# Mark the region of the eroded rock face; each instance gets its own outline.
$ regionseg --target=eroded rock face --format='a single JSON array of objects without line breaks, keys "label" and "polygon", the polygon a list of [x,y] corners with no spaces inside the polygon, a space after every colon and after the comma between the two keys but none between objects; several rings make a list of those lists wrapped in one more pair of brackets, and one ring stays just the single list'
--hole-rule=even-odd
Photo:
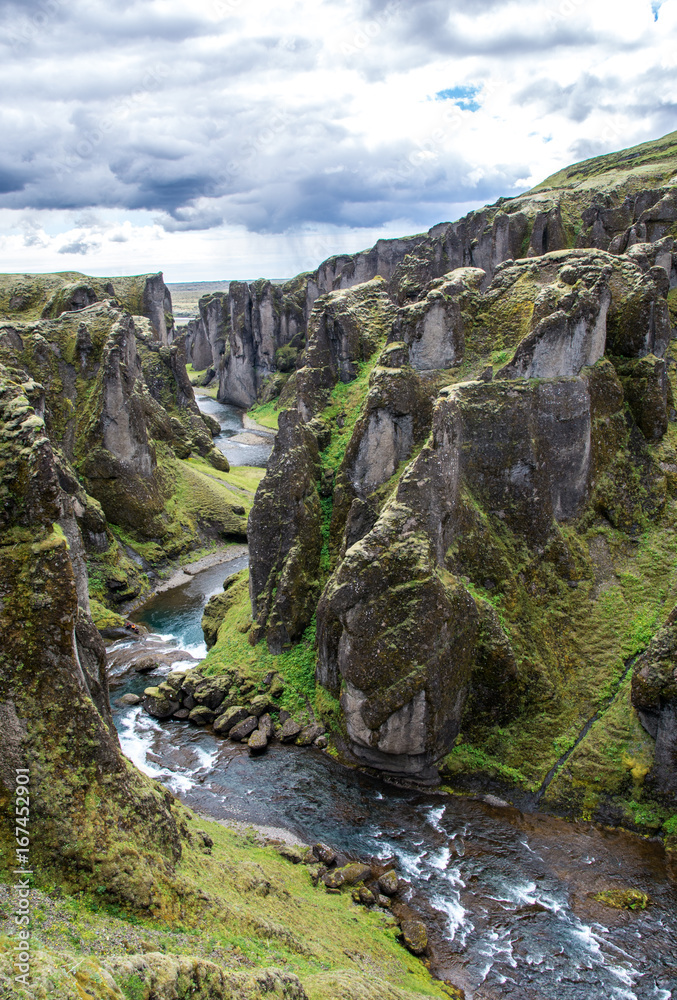
[{"label": "eroded rock face", "polygon": [[248,527],[250,542],[250,589],[253,612],[260,635],[264,633],[271,651],[278,652],[291,642],[299,640],[311,617],[320,592],[319,569],[321,546],[321,510],[316,484],[319,474],[317,443],[312,433],[305,427],[297,411],[285,411],[280,416],[278,433],[266,475],[258,488]]},{"label": "eroded rock face", "polygon": [[[32,856],[44,871],[57,869],[71,885],[88,884],[95,871],[113,897],[131,908],[153,909],[160,905],[159,885],[181,853],[181,842],[170,795],[130,767],[122,755],[110,719],[103,643],[86,611],[78,605],[78,592],[68,542],[56,525],[68,500],[63,497],[52,447],[45,433],[45,424],[29,404],[30,382],[0,366],[0,449],[2,453],[0,520],[0,627],[4,636],[0,661],[0,713],[4,744],[0,772],[0,791],[4,797],[13,793],[15,766],[31,769],[31,815],[40,835],[32,845]],[[5,809],[1,819],[9,843],[11,814]]]},{"label": "eroded rock face", "polygon": [[645,729],[656,741],[654,765],[648,777],[657,794],[674,805],[677,801],[677,608],[671,613],[646,650],[637,660],[633,668],[632,685],[632,702]]},{"label": "eroded rock face", "polygon": [[486,275],[484,271],[477,268],[459,268],[433,284],[432,290],[420,301],[401,310],[394,327],[393,338],[405,342],[409,348],[409,361],[414,369],[425,371],[450,368],[463,360],[465,348],[465,328],[469,318],[468,311]]},{"label": "eroded rock face", "polygon": [[387,294],[385,283],[380,277],[367,283],[358,285],[347,291],[335,292],[319,300],[315,306],[309,322],[308,345],[304,355],[304,365],[296,374],[297,408],[307,423],[327,404],[330,390],[339,382],[348,383],[357,376],[360,362],[368,360],[391,333],[396,311]]}]

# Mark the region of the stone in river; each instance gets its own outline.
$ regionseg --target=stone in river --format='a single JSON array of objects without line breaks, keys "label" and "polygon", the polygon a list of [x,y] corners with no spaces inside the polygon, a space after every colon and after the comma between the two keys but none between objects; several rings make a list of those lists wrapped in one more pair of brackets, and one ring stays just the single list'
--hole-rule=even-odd
[{"label": "stone in river", "polygon": [[178,710],[173,714],[173,718],[180,720],[188,719],[190,713],[188,709],[183,708]]},{"label": "stone in river", "polygon": [[401,927],[402,933],[406,947],[414,954],[419,955],[425,952],[428,943],[426,926],[422,921],[415,919],[408,919],[403,921]]},{"label": "stone in river", "polygon": [[259,718],[258,729],[266,735],[266,739],[269,740],[272,738],[274,731],[273,723],[270,715],[266,713]]},{"label": "stone in river", "polygon": [[314,746],[320,749],[326,749],[328,745],[328,738],[324,735],[320,735],[314,742]]},{"label": "stone in river", "polygon": [[119,698],[119,704],[124,705],[135,705],[140,704],[141,700],[140,696],[132,693],[128,693]]},{"label": "stone in river", "polygon": [[256,729],[247,740],[250,754],[254,755],[258,753],[262,753],[267,747],[268,739],[264,731],[260,729]]},{"label": "stone in river", "polygon": [[198,705],[190,711],[188,717],[191,721],[198,725],[206,725],[214,721],[216,717],[216,712],[203,705]]},{"label": "stone in river", "polygon": [[133,665],[135,672],[143,674],[151,672],[158,668],[159,665],[157,660],[151,656],[146,656],[136,661]]},{"label": "stone in river", "polygon": [[292,742],[302,730],[301,725],[291,718],[287,718],[278,734],[280,741],[284,743]]},{"label": "stone in river", "polygon": [[379,877],[378,884],[380,891],[387,896],[391,896],[398,892],[399,884],[399,880],[397,875],[392,869]]},{"label": "stone in river", "polygon": [[300,746],[308,746],[314,743],[315,740],[324,734],[324,727],[316,723],[313,723],[303,728],[296,739],[296,744]]},{"label": "stone in river", "polygon": [[258,725],[258,719],[254,716],[250,716],[229,730],[229,738],[235,741],[240,741],[244,740],[251,735]]},{"label": "stone in river", "polygon": [[219,735],[227,735],[233,727],[244,721],[248,716],[248,710],[241,706],[233,706],[225,711],[223,714],[218,717],[214,723],[214,731]]},{"label": "stone in river", "polygon": [[158,719],[162,720],[170,717],[180,706],[180,702],[170,700],[164,696],[158,687],[151,687],[144,690],[143,705],[148,714]]}]

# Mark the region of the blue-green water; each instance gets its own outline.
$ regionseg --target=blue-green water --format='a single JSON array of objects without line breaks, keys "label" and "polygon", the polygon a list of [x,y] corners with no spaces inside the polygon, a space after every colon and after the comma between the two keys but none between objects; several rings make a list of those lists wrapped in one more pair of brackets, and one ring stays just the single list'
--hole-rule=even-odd
[{"label": "blue-green water", "polygon": [[[345,768],[318,750],[273,745],[263,757],[251,759],[242,747],[184,721],[157,722],[137,707],[120,707],[119,694],[157,683],[169,667],[155,675],[132,675],[112,695],[115,718],[124,752],[143,770],[169,786],[189,805],[213,817],[283,827],[311,842],[320,839],[358,857],[394,858],[401,875],[409,881],[408,896],[421,909],[432,932],[434,969],[464,989],[469,1000],[677,1000],[677,876],[661,846],[627,834],[491,806],[471,799],[398,789],[379,780]],[[189,583],[153,598],[137,616],[180,648],[202,655],[199,621],[206,598],[222,585],[225,575],[240,568],[240,561],[198,574]],[[645,912],[606,910],[589,897],[593,892],[627,886],[647,892],[653,901]]]}]

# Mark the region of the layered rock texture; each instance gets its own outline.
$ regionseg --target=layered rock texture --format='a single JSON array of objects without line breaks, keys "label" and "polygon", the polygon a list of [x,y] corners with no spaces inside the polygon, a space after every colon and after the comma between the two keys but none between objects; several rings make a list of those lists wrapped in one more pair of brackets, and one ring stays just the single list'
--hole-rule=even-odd
[{"label": "layered rock texture", "polygon": [[659,828],[673,806],[677,767],[669,633],[637,661],[631,697],[631,665],[676,604],[674,372],[677,205],[673,181],[677,163],[677,135],[659,142],[573,167],[528,193],[416,238],[381,244],[368,253],[323,265],[313,278],[306,347],[281,395],[280,436],[250,518],[253,641],[264,636],[274,653],[287,649],[317,620],[317,683],[340,700],[346,745],[355,759],[386,772],[434,778],[440,761],[447,780],[461,787],[493,781],[566,811]]}]

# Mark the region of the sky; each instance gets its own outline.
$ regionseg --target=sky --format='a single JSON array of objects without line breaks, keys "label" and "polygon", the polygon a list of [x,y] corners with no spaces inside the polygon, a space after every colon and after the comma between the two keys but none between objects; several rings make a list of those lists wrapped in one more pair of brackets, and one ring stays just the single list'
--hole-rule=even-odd
[{"label": "sky", "polygon": [[664,135],[677,127],[677,0],[287,0],[0,0],[0,272],[75,270],[99,276],[163,270],[167,281],[293,276],[335,253],[359,251],[381,238],[424,231],[438,222],[455,220],[473,208],[521,192],[567,164]]}]

